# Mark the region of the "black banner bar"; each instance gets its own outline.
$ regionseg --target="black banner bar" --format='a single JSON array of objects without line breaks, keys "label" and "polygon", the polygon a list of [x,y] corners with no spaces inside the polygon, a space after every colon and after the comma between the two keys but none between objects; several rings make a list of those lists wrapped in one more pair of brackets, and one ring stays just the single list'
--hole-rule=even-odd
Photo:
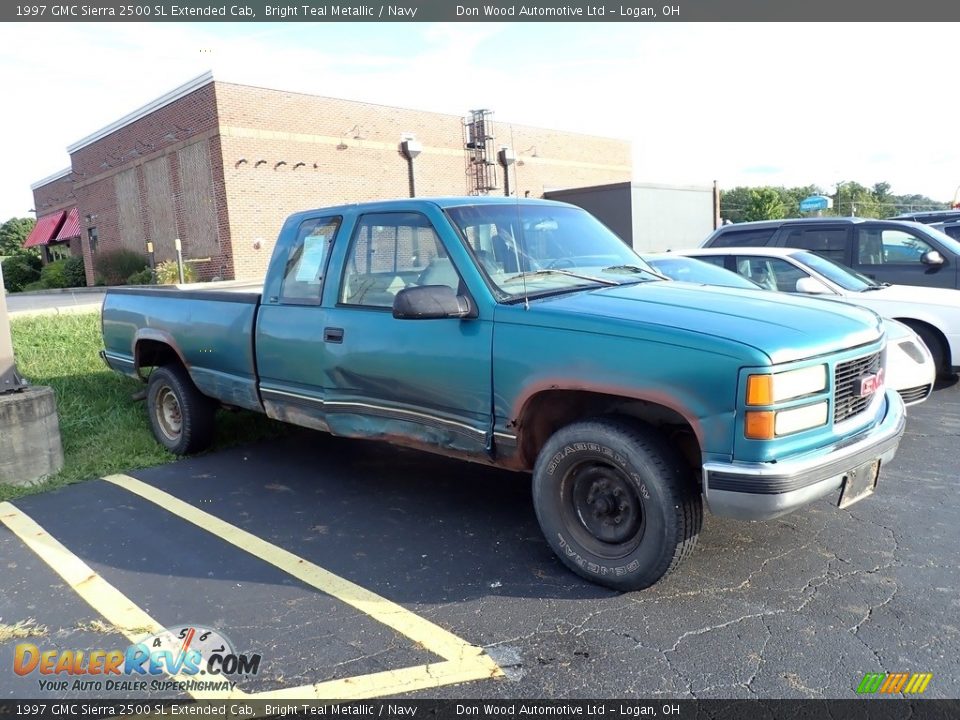
[{"label": "black banner bar", "polygon": [[639,1],[617,2],[562,0],[551,2],[478,2],[447,0],[413,0],[387,4],[371,2],[320,2],[313,0],[223,2],[190,0],[176,2],[147,0],[96,0],[78,3],[14,2],[6,0],[0,8],[0,21],[7,22],[224,22],[594,22],[601,23],[622,22],[827,21],[857,22],[866,21],[906,22],[917,21],[960,21],[960,3],[937,0],[804,0],[800,2],[779,2],[768,0],[657,0],[647,5]]},{"label": "black banner bar", "polygon": [[52,700],[0,700],[0,717],[33,719],[109,717],[116,718],[173,718],[206,717],[246,720],[253,718],[371,718],[437,720],[459,720],[501,718],[512,720],[532,720],[548,718],[552,720],[641,720],[648,718],[687,720],[738,720],[742,718],[782,720],[955,720],[960,714],[960,700],[924,700],[877,696],[863,700],[695,700],[647,699],[546,701],[529,700],[374,700],[345,703],[314,700],[228,700],[220,701],[106,700],[74,699]]}]

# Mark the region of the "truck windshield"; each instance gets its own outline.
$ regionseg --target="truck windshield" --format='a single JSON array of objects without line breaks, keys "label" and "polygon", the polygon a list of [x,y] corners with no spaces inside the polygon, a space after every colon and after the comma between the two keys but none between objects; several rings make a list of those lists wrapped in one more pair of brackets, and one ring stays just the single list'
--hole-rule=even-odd
[{"label": "truck windshield", "polygon": [[522,203],[515,204],[479,204],[448,208],[447,212],[470,246],[484,271],[504,299],[527,297],[583,288],[645,281],[661,278],[634,251],[590,214],[580,208]]}]

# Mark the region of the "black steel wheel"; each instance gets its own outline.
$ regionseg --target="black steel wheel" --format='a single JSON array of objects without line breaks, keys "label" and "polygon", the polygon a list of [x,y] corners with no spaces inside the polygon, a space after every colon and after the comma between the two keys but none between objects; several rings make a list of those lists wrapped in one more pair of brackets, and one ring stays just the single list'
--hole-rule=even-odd
[{"label": "black steel wheel", "polygon": [[694,548],[702,522],[702,506],[699,491],[683,461],[662,435],[652,428],[625,418],[600,418],[571,424],[555,433],[542,449],[534,469],[533,496],[538,519],[545,536],[555,553],[570,569],[589,580],[620,590],[638,590],[652,585],[676,567]]}]

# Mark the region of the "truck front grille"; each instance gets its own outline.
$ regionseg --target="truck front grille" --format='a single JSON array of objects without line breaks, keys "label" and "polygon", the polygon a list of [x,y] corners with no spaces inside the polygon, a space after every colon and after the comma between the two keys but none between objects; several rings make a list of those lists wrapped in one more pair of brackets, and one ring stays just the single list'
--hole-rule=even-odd
[{"label": "truck front grille", "polygon": [[871,355],[840,363],[836,366],[834,376],[835,399],[834,422],[841,422],[856,415],[865,410],[873,398],[873,394],[862,397],[860,395],[861,378],[866,375],[879,373],[881,356],[878,352]]}]

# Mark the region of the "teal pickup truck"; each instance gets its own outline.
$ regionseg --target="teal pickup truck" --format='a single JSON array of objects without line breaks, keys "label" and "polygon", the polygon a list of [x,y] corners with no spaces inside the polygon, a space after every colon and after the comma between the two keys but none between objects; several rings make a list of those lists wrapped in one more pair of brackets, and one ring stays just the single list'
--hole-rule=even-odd
[{"label": "teal pickup truck", "polygon": [[216,407],[242,408],[343,437],[378,439],[533,475],[533,502],[546,539],[566,566],[593,581],[619,589],[639,589],[655,583],[691,552],[701,528],[703,503],[716,515],[745,519],[773,518],[829,495],[842,507],[873,493],[881,466],[892,459],[904,429],[904,407],[897,393],[884,390],[885,340],[879,318],[868,310],[781,295],[666,281],[586,211],[558,202],[474,197],[415,199],[350,205],[297,213],[284,222],[260,294],[151,288],[108,290],[103,307],[104,359],[112,369],[146,381],[148,415],[157,439],[177,455],[203,450],[211,441]]}]

